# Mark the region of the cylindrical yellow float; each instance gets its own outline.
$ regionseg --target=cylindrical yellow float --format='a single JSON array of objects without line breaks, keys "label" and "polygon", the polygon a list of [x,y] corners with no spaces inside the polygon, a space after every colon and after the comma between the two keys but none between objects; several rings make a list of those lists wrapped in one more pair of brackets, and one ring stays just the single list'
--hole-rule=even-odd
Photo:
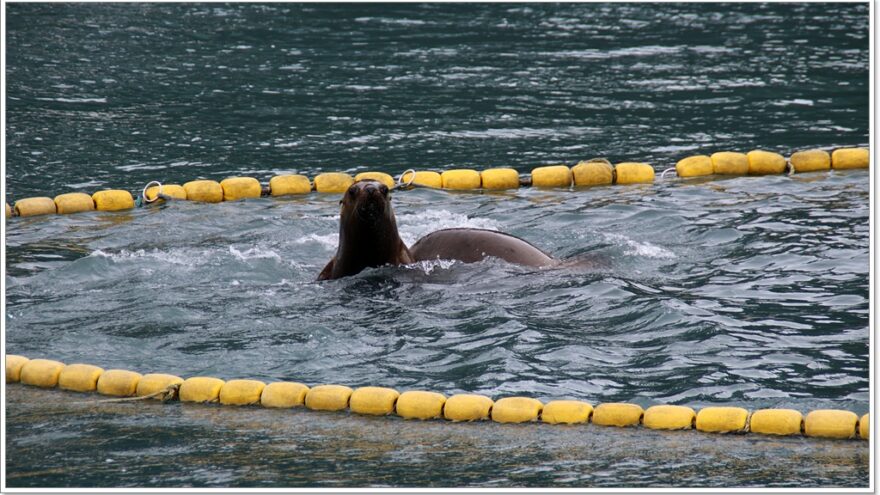
[{"label": "cylindrical yellow float", "polygon": [[589,161],[581,161],[571,169],[574,185],[578,186],[609,185],[613,183],[613,166],[606,161],[591,160]]},{"label": "cylindrical yellow float", "polygon": [[593,410],[592,405],[586,402],[571,400],[555,400],[544,405],[541,414],[542,421],[551,424],[576,424],[588,422]]},{"label": "cylindrical yellow float", "polygon": [[455,169],[444,171],[441,175],[442,188],[454,190],[472,190],[481,188],[481,180],[480,173],[475,170],[469,169]]},{"label": "cylindrical yellow float", "polygon": [[180,401],[187,402],[217,402],[219,398],[219,394],[222,387],[225,382],[220,379],[212,377],[192,377],[185,380],[180,386],[178,394]]},{"label": "cylindrical yellow float", "polygon": [[12,216],[13,212],[12,207],[7,203],[5,204],[6,212],[6,218],[10,218]]},{"label": "cylindrical yellow float", "polygon": [[869,150],[865,148],[841,148],[833,151],[831,157],[833,169],[845,169],[868,168],[870,160]]},{"label": "cylindrical yellow float", "polygon": [[799,411],[790,409],[764,409],[753,412],[750,418],[750,431],[755,433],[773,435],[797,435],[801,434],[803,422],[803,416]]},{"label": "cylindrical yellow float", "polygon": [[220,203],[223,199],[223,188],[219,183],[213,180],[196,180],[185,183],[183,187],[186,193],[187,200],[192,201],[212,203]]},{"label": "cylindrical yellow float", "polygon": [[696,422],[696,427],[699,431],[721,433],[738,432],[744,432],[747,428],[749,413],[746,409],[735,407],[707,407],[700,410],[697,415]]},{"label": "cylindrical yellow float", "polygon": [[45,388],[52,388],[56,386],[61,372],[65,365],[58,361],[43,359],[33,359],[26,362],[21,369],[20,376],[20,382],[29,385]]},{"label": "cylindrical yellow float", "polygon": [[401,179],[403,184],[408,184],[412,177],[413,184],[439,189],[443,187],[441,174],[430,171],[416,171],[414,179],[411,172],[404,173]]},{"label": "cylindrical yellow float", "polygon": [[160,195],[174,199],[185,200],[187,199],[186,189],[182,186],[174,184],[162,184],[161,188],[157,186],[148,187],[145,193],[146,200],[153,201]]},{"label": "cylindrical yellow float", "polygon": [[518,172],[514,169],[510,168],[492,168],[480,172],[482,188],[488,190],[494,190],[517,189],[520,185]]},{"label": "cylindrical yellow float", "polygon": [[79,392],[90,392],[96,390],[99,377],[104,373],[103,369],[99,367],[91,365],[78,363],[67,365],[63,368],[58,379],[58,387],[65,390],[69,390]]},{"label": "cylindrical yellow float", "polygon": [[305,399],[305,406],[310,409],[324,411],[338,411],[348,408],[349,400],[353,390],[347,386],[337,385],[321,385],[311,388],[307,393]]},{"label": "cylindrical yellow float", "polygon": [[870,422],[869,415],[865,413],[859,420],[859,432],[860,438],[865,439],[869,439],[870,431]]},{"label": "cylindrical yellow float", "polygon": [[781,174],[785,172],[786,168],[786,160],[781,154],[760,150],[752,150],[747,155],[749,166],[749,175],[758,175]]},{"label": "cylindrical yellow float", "polygon": [[858,416],[853,412],[842,410],[835,410],[828,409],[824,410],[815,410],[808,413],[804,421],[804,431],[807,436],[843,439],[847,439],[855,437],[857,428]]},{"label": "cylindrical yellow float", "polygon": [[386,415],[394,413],[396,401],[400,395],[398,391],[390,388],[369,387],[361,387],[355,390],[350,397],[349,406],[352,412],[367,415]]},{"label": "cylindrical yellow float", "polygon": [[23,367],[29,360],[28,358],[18,355],[11,355],[7,354],[5,362],[6,372],[6,382],[9,383],[20,382],[21,372]]},{"label": "cylindrical yellow float", "polygon": [[789,161],[796,173],[801,173],[815,171],[829,170],[831,166],[831,158],[829,153],[823,150],[816,149],[797,152],[791,155]]},{"label": "cylindrical yellow float", "polygon": [[710,157],[705,155],[698,155],[694,156],[688,157],[677,162],[676,167],[676,174],[680,177],[686,178],[691,177],[711,175],[714,173],[714,168],[713,163]]},{"label": "cylindrical yellow float", "polygon": [[262,188],[258,180],[251,177],[233,177],[224,179],[220,183],[223,190],[223,201],[232,201],[240,199],[253,198],[258,198],[261,196]]},{"label": "cylindrical yellow float", "polygon": [[642,423],[646,427],[651,429],[672,430],[692,429],[696,416],[694,410],[690,407],[675,405],[654,405],[645,410]]},{"label": "cylindrical yellow float", "polygon": [[30,198],[24,198],[15,202],[14,209],[16,215],[23,217],[52,214],[56,214],[56,205],[52,198],[44,197],[32,197]]},{"label": "cylindrical yellow float", "polygon": [[443,408],[444,416],[447,420],[458,421],[472,421],[488,419],[494,403],[491,398],[482,395],[472,394],[456,394],[447,399]]},{"label": "cylindrical yellow float", "polygon": [[394,187],[395,182],[392,176],[386,173],[380,172],[363,172],[356,175],[354,179],[356,181],[370,179],[378,181],[390,188]]},{"label": "cylindrical yellow float", "polygon": [[[168,374],[153,373],[144,375],[138,382],[135,395],[141,397],[154,394],[167,388],[172,385],[181,385],[184,380],[180,377]],[[157,400],[170,399],[177,396],[177,392],[173,392],[170,397],[165,397],[163,394],[153,397]]]},{"label": "cylindrical yellow float", "polygon": [[97,384],[97,390],[98,394],[128,397],[134,395],[137,389],[137,385],[142,377],[140,373],[124,370],[114,370],[106,370],[99,378]]},{"label": "cylindrical yellow float", "polygon": [[290,408],[300,406],[304,404],[306,395],[310,389],[306,385],[296,382],[274,382],[267,385],[263,390],[261,397],[261,404],[263,407],[276,408]]},{"label": "cylindrical yellow float", "polygon": [[496,400],[492,408],[491,417],[493,421],[501,423],[517,423],[533,421],[537,420],[543,408],[543,404],[539,401],[535,399],[526,397],[508,397]]},{"label": "cylindrical yellow float", "polygon": [[749,171],[749,160],[746,154],[735,152],[718,152],[711,155],[711,159],[713,166],[713,173],[717,175],[746,175]]},{"label": "cylindrical yellow float", "polygon": [[616,178],[616,184],[652,183],[654,179],[655,173],[653,168],[650,164],[644,163],[625,162],[619,163],[615,166]]},{"label": "cylindrical yellow float", "polygon": [[134,208],[134,200],[130,192],[123,190],[104,190],[93,193],[92,198],[95,204],[95,208],[100,211],[119,211]]},{"label": "cylindrical yellow float", "polygon": [[95,210],[95,203],[91,196],[87,194],[79,192],[72,192],[59,195],[54,198],[56,209],[58,214],[69,214]]},{"label": "cylindrical yellow float", "polygon": [[282,175],[272,177],[269,182],[270,192],[271,196],[298,195],[307,194],[311,192],[311,183],[307,177],[303,175]]},{"label": "cylindrical yellow float", "polygon": [[323,193],[340,193],[344,192],[354,183],[354,179],[347,173],[333,172],[325,172],[315,177],[314,182],[316,191]]},{"label": "cylindrical yellow float", "polygon": [[424,420],[437,418],[441,417],[446,398],[443,394],[425,391],[408,391],[401,394],[397,400],[396,407],[396,414],[406,419],[419,419]]},{"label": "cylindrical yellow float", "polygon": [[262,381],[242,379],[233,379],[225,382],[221,388],[219,395],[219,402],[224,405],[234,405],[239,406],[256,404],[260,403],[261,394],[266,385]]},{"label": "cylindrical yellow float", "polygon": [[639,424],[644,413],[643,409],[639,406],[635,404],[623,403],[604,403],[596,406],[593,412],[592,421],[595,424],[607,426],[616,426],[621,427],[637,425]]},{"label": "cylindrical yellow float", "polygon": [[546,166],[534,168],[531,173],[532,187],[557,188],[566,188],[572,186],[572,176],[571,169],[564,165],[558,165],[554,166]]}]

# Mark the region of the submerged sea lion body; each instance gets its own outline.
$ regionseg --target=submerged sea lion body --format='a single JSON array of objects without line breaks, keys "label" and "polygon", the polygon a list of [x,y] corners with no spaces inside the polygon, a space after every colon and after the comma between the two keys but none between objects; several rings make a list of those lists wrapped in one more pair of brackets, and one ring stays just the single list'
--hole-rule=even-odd
[{"label": "submerged sea lion body", "polygon": [[514,236],[489,230],[460,228],[445,229],[428,234],[420,239],[409,249],[399,236],[387,186],[375,180],[363,180],[355,183],[344,194],[341,204],[339,243],[336,254],[319,274],[318,280],[334,279],[356,274],[369,267],[408,264],[418,261],[444,259],[473,263],[488,257],[496,257],[512,263],[536,267],[556,265],[558,261],[525,241]]}]

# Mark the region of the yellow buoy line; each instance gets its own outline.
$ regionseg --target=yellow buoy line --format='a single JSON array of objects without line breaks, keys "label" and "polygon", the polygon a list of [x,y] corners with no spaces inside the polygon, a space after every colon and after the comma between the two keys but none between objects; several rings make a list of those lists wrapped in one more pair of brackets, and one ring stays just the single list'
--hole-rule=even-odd
[{"label": "yellow buoy line", "polygon": [[[176,199],[213,203],[265,196],[303,195],[315,191],[322,193],[342,193],[356,180],[377,179],[390,187],[413,184],[418,186],[448,190],[508,190],[526,186],[542,188],[569,188],[619,184],[641,184],[654,182],[655,172],[651,164],[639,162],[624,162],[613,165],[606,159],[593,159],[580,162],[573,166],[559,165],[537,167],[524,177],[514,168],[492,168],[480,171],[472,169],[454,169],[441,172],[408,170],[396,180],[385,172],[362,172],[353,177],[349,174],[338,172],[321,173],[312,180],[303,175],[280,175],[272,177],[266,188],[254,177],[231,177],[218,182],[214,180],[194,180],[181,185],[150,182],[137,199],[128,191],[115,189],[98,191],[91,195],[80,192],[65,193],[54,197],[31,197],[18,200],[12,207],[6,202],[6,217],[73,213],[89,211],[115,211],[131,209],[140,204]],[[746,153],[728,152],[691,156],[678,161],[674,169],[677,176],[684,178],[714,175],[761,175],[810,172],[840,169],[868,168],[870,159],[868,148],[839,148],[830,153],[820,149],[794,152],[787,160],[782,154],[759,150]]]},{"label": "yellow buoy line", "polygon": [[602,403],[595,406],[579,400],[555,400],[545,403],[530,397],[506,397],[495,400],[479,394],[456,394],[448,397],[441,393],[419,390],[400,392],[391,388],[368,386],[353,389],[342,385],[319,385],[310,387],[301,383],[281,381],[269,383],[248,379],[223,380],[215,377],[198,376],[185,379],[175,375],[155,373],[146,374],[116,369],[107,370],[88,364],[68,364],[46,359],[29,359],[23,356],[6,354],[6,382],[79,392],[92,392],[117,398],[172,400],[196,403],[217,403],[230,406],[260,406],[268,408],[286,408],[303,407],[317,411],[350,411],[355,414],[375,416],[395,415],[405,419],[431,420],[436,419],[463,422],[491,420],[500,423],[594,424],[603,426],[636,427],[658,430],[695,430],[712,433],[755,433],[769,435],[817,437],[840,439],[869,438],[869,415],[858,416],[851,411],[828,409],[814,410],[805,415],[794,409],[762,409],[751,412],[741,407],[704,407],[698,411],[683,405],[656,405],[646,408],[630,403]]}]

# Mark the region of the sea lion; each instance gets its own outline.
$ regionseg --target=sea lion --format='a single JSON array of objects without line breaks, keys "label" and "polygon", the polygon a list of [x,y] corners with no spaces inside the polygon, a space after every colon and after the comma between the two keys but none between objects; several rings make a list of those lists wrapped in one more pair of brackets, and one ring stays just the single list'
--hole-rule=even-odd
[{"label": "sea lion", "polygon": [[536,267],[554,266],[558,261],[527,242],[512,235],[481,229],[457,228],[439,230],[420,238],[410,250],[399,236],[388,187],[378,181],[366,179],[354,183],[344,194],[341,203],[339,243],[336,254],[319,274],[318,280],[334,279],[356,274],[368,267],[408,264],[425,260],[445,259],[473,263],[488,257],[496,257],[512,263]]},{"label": "sea lion", "polygon": [[336,254],[319,274],[318,280],[334,279],[356,274],[368,267],[376,267],[388,264],[395,265],[414,263],[411,253],[399,236],[388,187],[376,180],[361,180],[353,184],[344,194],[341,203],[339,242]]}]

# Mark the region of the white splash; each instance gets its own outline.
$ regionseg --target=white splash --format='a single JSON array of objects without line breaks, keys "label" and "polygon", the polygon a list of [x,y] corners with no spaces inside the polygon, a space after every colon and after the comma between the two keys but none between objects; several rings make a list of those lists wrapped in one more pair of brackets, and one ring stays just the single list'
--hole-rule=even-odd
[{"label": "white splash", "polygon": [[107,252],[99,249],[91,253],[91,256],[104,257],[116,262],[144,258],[151,258],[164,263],[187,266],[194,266],[199,264],[209,258],[209,252],[205,250],[195,252],[182,250],[166,251],[161,251],[157,249],[148,250],[140,249],[133,251],[122,249],[117,253]]},{"label": "white splash", "polygon": [[276,252],[269,249],[262,249],[258,247],[254,247],[243,251],[243,252],[230,245],[228,248],[230,253],[238,259],[243,261],[251,259],[274,259],[282,262],[281,256]]},{"label": "white splash", "polygon": [[641,242],[633,240],[621,234],[604,234],[607,239],[618,244],[622,242],[632,249],[623,252],[628,255],[652,258],[665,258],[667,259],[676,257],[675,253],[665,248],[646,242]]},{"label": "white splash", "polygon": [[417,214],[398,214],[396,217],[401,238],[408,245],[412,245],[420,238],[434,231],[449,228],[475,228],[491,230],[500,230],[498,222],[490,218],[471,218],[463,214],[453,213],[447,210],[432,210],[428,209]]},{"label": "white splash", "polygon": [[316,243],[328,250],[333,251],[337,248],[339,240],[339,233],[332,233],[324,235],[314,234],[310,234],[295,240],[294,243],[299,244]]}]

